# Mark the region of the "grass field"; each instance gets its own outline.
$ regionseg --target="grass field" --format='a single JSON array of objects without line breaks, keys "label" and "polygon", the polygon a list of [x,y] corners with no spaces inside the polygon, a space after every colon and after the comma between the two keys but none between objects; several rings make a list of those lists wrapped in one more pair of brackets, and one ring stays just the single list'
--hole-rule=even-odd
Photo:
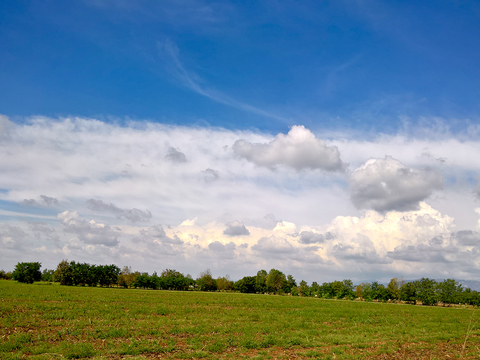
[{"label": "grass field", "polygon": [[267,359],[288,358],[355,359],[419,359],[480,358],[480,311],[469,308],[447,308],[293,297],[226,293],[182,292],[104,288],[70,287],[55,285],[26,285],[11,281],[0,281],[0,359],[14,359],[91,358],[95,359],[190,358],[244,358]]}]

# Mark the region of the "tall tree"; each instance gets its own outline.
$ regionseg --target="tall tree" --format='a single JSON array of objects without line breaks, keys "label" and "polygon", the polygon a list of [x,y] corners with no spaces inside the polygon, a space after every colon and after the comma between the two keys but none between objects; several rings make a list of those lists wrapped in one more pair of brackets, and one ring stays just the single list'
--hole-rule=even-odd
[{"label": "tall tree", "polygon": [[197,284],[202,291],[213,291],[217,290],[217,283],[215,279],[212,276],[210,269],[207,269],[207,270],[201,273],[199,278],[197,280]]},{"label": "tall tree", "polygon": [[266,280],[268,275],[267,271],[262,269],[258,271],[256,276],[255,279],[255,284],[256,292],[260,293],[264,293],[267,291]]},{"label": "tall tree", "polygon": [[23,262],[16,265],[14,270],[12,274],[12,279],[23,283],[27,283],[31,284],[35,281],[40,281],[42,276],[40,269],[42,264],[38,262]]},{"label": "tall tree", "polygon": [[280,271],[276,269],[271,269],[266,279],[266,284],[268,292],[272,292],[279,293],[281,289],[283,292],[283,289],[287,282],[285,275]]}]

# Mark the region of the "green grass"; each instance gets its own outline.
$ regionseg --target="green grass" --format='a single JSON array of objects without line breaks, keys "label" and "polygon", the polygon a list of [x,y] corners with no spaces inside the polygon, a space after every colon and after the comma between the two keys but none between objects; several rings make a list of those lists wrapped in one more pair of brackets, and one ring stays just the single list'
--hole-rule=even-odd
[{"label": "green grass", "polygon": [[297,358],[312,359],[354,359],[398,357],[403,358],[417,358],[424,355],[428,358],[480,358],[480,311],[469,308],[448,308],[329,300],[283,296],[253,295],[229,293],[180,292],[125,289],[26,285],[10,281],[0,281],[0,359],[30,358],[35,359],[65,358],[70,359],[90,358],[95,359],[121,358],[138,359],[150,357],[193,359],[200,358],[250,358],[265,359],[290,358],[294,353]]}]

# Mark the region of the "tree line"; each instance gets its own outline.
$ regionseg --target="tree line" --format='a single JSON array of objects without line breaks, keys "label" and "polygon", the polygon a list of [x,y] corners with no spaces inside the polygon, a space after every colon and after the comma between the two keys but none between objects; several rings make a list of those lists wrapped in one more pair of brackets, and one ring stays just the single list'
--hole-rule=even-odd
[{"label": "tree line", "polygon": [[203,271],[197,279],[193,279],[189,274],[185,275],[175,270],[169,269],[163,270],[160,275],[155,272],[151,275],[145,272],[132,271],[130,267],[125,267],[121,269],[115,265],[94,265],[72,261],[62,260],[55,270],[47,269],[40,271],[41,266],[40,262],[18,263],[11,274],[0,270],[0,279],[12,279],[20,282],[31,283],[38,281],[58,282],[62,285],[71,286],[114,286],[126,288],[135,288],[160,290],[232,291],[244,293],[270,294],[339,299],[375,301],[401,301],[412,304],[435,305],[440,303],[445,305],[452,304],[465,304],[480,306],[480,293],[464,287],[453,279],[447,279],[439,282],[428,278],[407,282],[397,278],[392,278],[387,287],[377,282],[365,282],[355,286],[351,280],[327,282],[320,284],[313,282],[310,286],[303,280],[298,284],[292,275],[287,275],[276,269],[258,271],[255,276],[246,276],[237,281],[230,280],[229,276],[214,278],[210,270]]}]

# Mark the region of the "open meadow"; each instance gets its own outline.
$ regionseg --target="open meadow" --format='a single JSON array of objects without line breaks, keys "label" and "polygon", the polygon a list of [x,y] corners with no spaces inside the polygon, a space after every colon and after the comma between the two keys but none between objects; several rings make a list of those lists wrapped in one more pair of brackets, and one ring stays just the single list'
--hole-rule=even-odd
[{"label": "open meadow", "polygon": [[91,358],[95,359],[144,358],[184,359],[193,358],[244,358],[267,359],[293,358],[348,359],[417,359],[480,358],[480,311],[470,308],[448,308],[282,296],[215,292],[142,290],[92,287],[68,287],[55,284],[37,283],[30,285],[2,280],[0,284],[0,359]]}]

